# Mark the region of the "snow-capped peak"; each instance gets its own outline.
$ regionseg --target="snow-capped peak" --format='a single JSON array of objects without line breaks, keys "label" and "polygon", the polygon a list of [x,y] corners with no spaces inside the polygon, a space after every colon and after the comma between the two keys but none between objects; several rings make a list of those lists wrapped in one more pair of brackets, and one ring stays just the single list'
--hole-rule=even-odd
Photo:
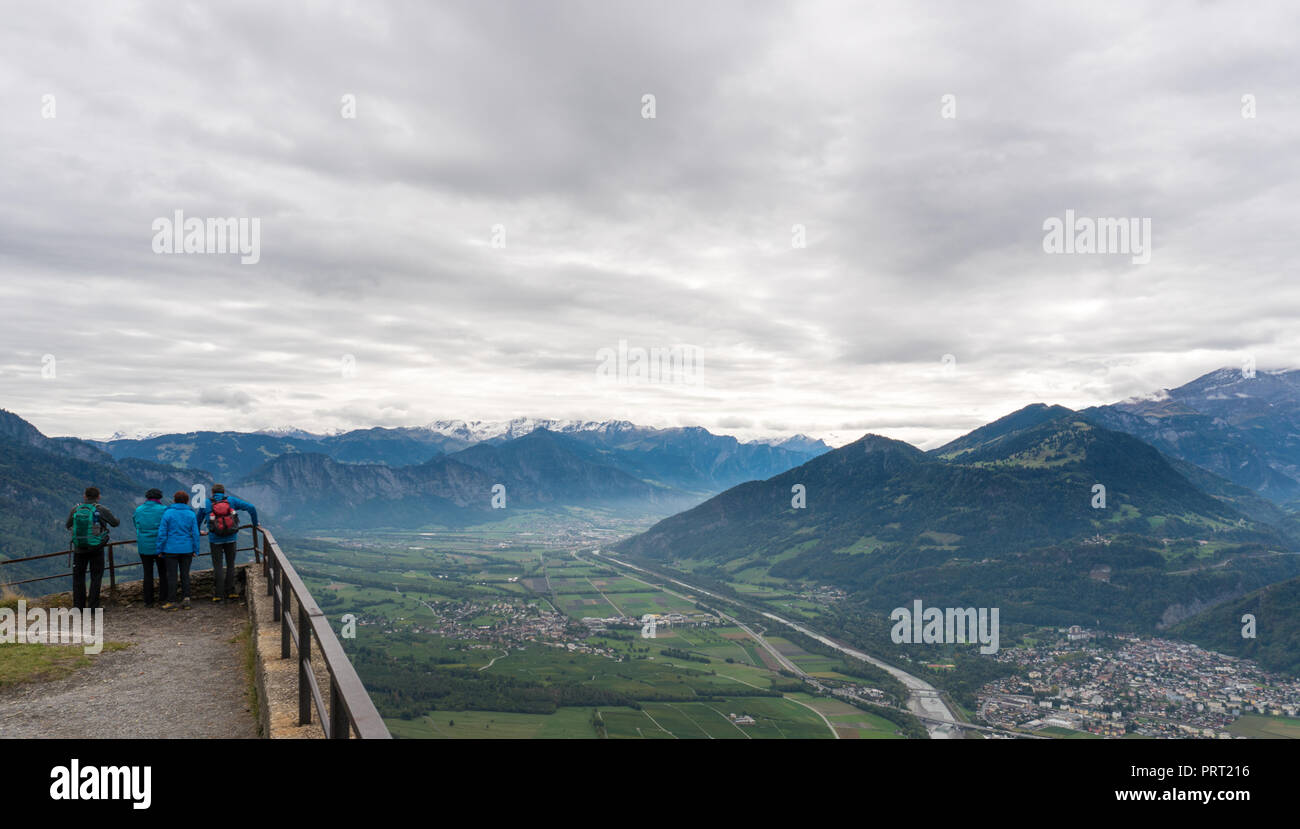
[{"label": "snow-capped peak", "polygon": [[147,440],[161,436],[167,433],[161,432],[149,432],[139,431],[128,433],[129,432],[116,431],[103,442],[126,440]]},{"label": "snow-capped peak", "polygon": [[425,428],[439,434],[471,442],[504,439],[512,439],[526,435],[538,429],[564,433],[581,432],[608,432],[636,428],[629,421],[587,421],[572,419],[559,419],[519,417],[506,421],[489,421],[441,420],[430,423]]},{"label": "snow-capped peak", "polygon": [[266,435],[270,437],[302,439],[307,440],[319,440],[333,433],[327,433],[323,434],[310,432],[293,426],[282,426],[268,429],[257,430],[256,434]]}]

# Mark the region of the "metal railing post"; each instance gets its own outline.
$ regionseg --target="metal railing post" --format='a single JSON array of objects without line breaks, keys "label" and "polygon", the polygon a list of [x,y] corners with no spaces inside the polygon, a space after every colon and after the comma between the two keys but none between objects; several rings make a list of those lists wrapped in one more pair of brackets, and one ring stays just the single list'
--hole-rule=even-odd
[{"label": "metal railing post", "polygon": [[271,550],[269,540],[264,533],[262,542],[263,548],[262,553],[263,573],[267,586],[267,596],[273,596],[274,592],[274,582],[272,578],[273,571]]},{"label": "metal railing post", "polygon": [[302,602],[302,597],[299,598],[298,628],[299,674],[298,689],[299,713],[299,725],[306,725],[312,722],[311,712],[312,703],[309,672],[311,672],[310,656],[312,639],[310,622],[306,605]]},{"label": "metal railing post", "polygon": [[281,597],[277,588],[280,577],[278,562],[270,568],[267,580],[267,594],[272,597],[273,621],[280,621],[282,616]]},{"label": "metal railing post", "polygon": [[115,576],[115,562],[113,548],[111,542],[107,547],[110,584],[109,596],[115,601],[117,597],[117,590]]},{"label": "metal railing post", "polygon": [[348,715],[344,706],[339,684],[331,673],[330,710],[330,726],[328,736],[333,739],[350,739],[350,725]]},{"label": "metal railing post", "polygon": [[280,595],[281,611],[280,615],[282,639],[281,646],[281,658],[286,659],[290,657],[291,634],[290,629],[291,599],[291,590],[288,576],[282,564],[279,569],[280,581]]}]

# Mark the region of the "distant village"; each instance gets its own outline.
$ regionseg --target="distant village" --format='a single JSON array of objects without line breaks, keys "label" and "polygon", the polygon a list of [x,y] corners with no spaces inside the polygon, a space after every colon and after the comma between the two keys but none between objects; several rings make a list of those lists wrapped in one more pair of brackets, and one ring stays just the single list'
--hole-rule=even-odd
[{"label": "distant village", "polygon": [[[642,619],[624,616],[586,617],[576,623],[566,615],[523,600],[465,601],[449,600],[427,601],[420,599],[419,603],[429,610],[434,618],[411,619],[361,616],[360,624],[379,626],[383,632],[394,632],[402,624],[401,629],[414,633],[438,635],[446,638],[477,643],[471,647],[523,649],[532,643],[623,661],[624,656],[609,647],[588,642],[591,637],[610,634],[640,638],[643,625]],[[688,614],[674,613],[654,614],[656,627],[705,627],[719,624],[721,620],[714,615],[702,612]]]}]

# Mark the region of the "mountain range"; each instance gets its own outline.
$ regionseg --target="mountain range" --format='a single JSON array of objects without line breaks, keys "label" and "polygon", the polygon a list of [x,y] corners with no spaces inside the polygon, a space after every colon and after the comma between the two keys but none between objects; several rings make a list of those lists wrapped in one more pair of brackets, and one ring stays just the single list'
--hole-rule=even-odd
[{"label": "mountain range", "polygon": [[622,555],[691,572],[719,583],[820,583],[847,589],[851,605],[874,616],[922,597],[928,605],[1001,607],[1003,620],[1034,624],[1099,623],[1123,630],[1159,631],[1300,573],[1300,525],[1288,507],[1292,412],[1287,411],[1297,373],[1277,372],[1246,378],[1222,370],[1159,397],[1177,428],[1134,401],[1077,412],[1043,403],[1025,407],[928,452],[873,434],[767,479],[741,484],[614,546]]},{"label": "mountain range", "polygon": [[[500,424],[446,420],[427,427],[361,429],[324,436],[286,429],[275,433],[201,432],[99,441],[47,437],[21,417],[0,409],[0,556],[15,558],[54,550],[66,544],[65,513],[87,484],[100,486],[105,504],[123,516],[141,501],[145,490],[156,485],[166,492],[222,482],[259,505],[262,518],[295,530],[462,525],[505,519],[511,514],[492,508],[495,487],[502,486],[507,507],[548,510],[597,507],[637,516],[664,517],[740,481],[770,476],[829,448],[801,435],[782,444],[746,443],[699,428],[655,429],[622,421],[590,422],[519,419]],[[129,527],[115,532],[117,538],[133,537]]]},{"label": "mountain range", "polygon": [[1210,373],[1180,387],[1150,397],[1084,410],[1083,414],[1103,426],[1132,434],[1171,456],[1183,459],[1234,483],[1253,490],[1275,502],[1290,503],[1300,499],[1300,370],[1250,372],[1225,368]]},{"label": "mountain range", "polygon": [[527,418],[501,422],[438,421],[425,427],[369,428],[322,436],[288,428],[264,432],[193,432],[87,442],[119,459],[133,457],[177,466],[202,469],[231,482],[250,477],[268,462],[290,454],[321,454],[341,463],[398,466],[418,465],[444,454],[453,454],[475,446],[504,444],[541,430],[571,438],[570,449],[584,444],[598,450],[604,462],[661,485],[697,495],[712,494],[742,481],[774,474],[829,449],[824,442],[799,435],[776,442],[742,442],[729,435],[715,435],[700,427],[648,428],[625,421],[567,421]]},{"label": "mountain range", "polygon": [[[806,436],[749,444],[699,428],[656,429],[621,421],[441,421],[421,427],[363,429],[322,435],[289,428],[255,432],[201,432],[94,441],[46,436],[18,416],[0,410],[0,556],[14,557],[57,549],[67,540],[62,520],[83,486],[92,482],[104,491],[104,502],[126,515],[149,485],[168,491],[221,481],[259,505],[263,519],[294,530],[471,525],[516,514],[493,509],[493,493],[503,490],[508,508],[549,511],[596,508],[663,520],[616,546],[623,555],[687,569],[718,582],[827,583],[847,590],[850,604],[877,612],[922,597],[931,605],[1002,607],[1004,620],[1038,624],[1095,623],[1136,630],[1184,630],[1235,647],[1204,614],[1248,606],[1278,613],[1300,572],[1298,506],[1300,502],[1300,371],[1245,373],[1225,368],[1149,397],[1076,411],[1050,404],[1029,405],[930,451],[874,434],[834,450]],[[1256,647],[1269,660],[1298,642]],[[1270,630],[1300,631],[1276,620]]]},{"label": "mountain range", "polygon": [[[786,574],[797,570],[816,576],[832,569],[842,581],[851,560],[869,572],[880,555],[906,553],[921,561],[992,554],[1102,535],[1150,535],[1173,539],[1206,538],[1282,546],[1300,540],[1300,533],[1288,514],[1278,511],[1275,525],[1248,516],[1258,508],[1254,494],[1220,480],[1213,494],[1195,483],[1156,449],[1129,435],[1102,427],[1083,416],[1057,407],[1030,407],[928,453],[899,441],[871,434],[765,481],[742,484],[667,520],[624,545],[629,552],[652,556],[690,549],[692,558],[775,560]],[[796,486],[804,487],[805,506],[791,506]],[[1096,486],[1105,487],[1105,505],[1096,505]]]},{"label": "mountain range", "polygon": [[421,464],[396,466],[368,463],[346,464],[320,453],[289,453],[263,465],[240,484],[240,495],[266,506],[268,513],[289,526],[344,527],[418,527],[434,524],[472,524],[507,516],[492,507],[495,486],[501,485],[506,507],[541,509],[592,505],[638,513],[669,514],[699,499],[682,491],[646,482],[609,463],[598,451],[568,436],[540,429],[523,436],[497,444],[482,443],[449,455],[438,455]]}]

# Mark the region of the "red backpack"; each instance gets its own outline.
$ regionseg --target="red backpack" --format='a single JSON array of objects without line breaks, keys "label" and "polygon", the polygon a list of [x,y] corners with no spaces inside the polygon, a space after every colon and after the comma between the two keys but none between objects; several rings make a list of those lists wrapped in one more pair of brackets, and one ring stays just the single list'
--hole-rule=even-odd
[{"label": "red backpack", "polygon": [[234,534],[238,528],[238,518],[234,510],[227,500],[223,499],[213,502],[209,519],[209,528],[212,534],[221,536]]}]

